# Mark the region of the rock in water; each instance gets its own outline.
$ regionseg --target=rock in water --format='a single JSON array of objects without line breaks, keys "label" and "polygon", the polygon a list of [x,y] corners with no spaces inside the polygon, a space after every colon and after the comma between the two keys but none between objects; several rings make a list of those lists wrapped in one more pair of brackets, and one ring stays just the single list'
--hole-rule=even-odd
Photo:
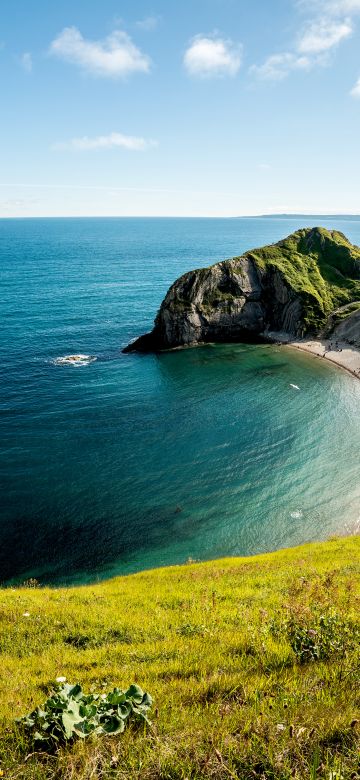
[{"label": "rock in water", "polygon": [[183,274],[170,288],[155,319],[154,329],[127,346],[124,351],[149,351],[174,348],[209,342],[253,342],[269,339],[269,333],[284,331],[292,337],[324,335],[333,313],[341,307],[360,304],[360,248],[352,245],[342,233],[315,227],[297,231],[278,243],[247,252],[241,256]]}]

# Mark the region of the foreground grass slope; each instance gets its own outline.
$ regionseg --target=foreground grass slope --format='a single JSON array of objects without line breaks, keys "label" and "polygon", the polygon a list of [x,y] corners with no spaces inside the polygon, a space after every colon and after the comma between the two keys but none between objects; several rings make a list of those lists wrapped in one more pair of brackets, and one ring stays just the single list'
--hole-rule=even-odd
[{"label": "foreground grass slope", "polygon": [[[1,728],[0,769],[8,779],[41,780],[45,778],[175,780],[202,778],[325,778],[335,780],[360,777],[358,716],[360,703],[359,606],[360,538],[348,538],[310,545],[246,559],[231,559],[152,571],[81,588],[59,589],[8,589],[0,591],[0,668]],[[80,682],[86,690],[106,690],[136,682],[153,695],[152,728],[130,728],[120,737],[92,739],[63,749],[53,756],[34,752],[33,747],[14,725],[14,719],[43,702],[53,680],[62,674],[71,682]]]}]

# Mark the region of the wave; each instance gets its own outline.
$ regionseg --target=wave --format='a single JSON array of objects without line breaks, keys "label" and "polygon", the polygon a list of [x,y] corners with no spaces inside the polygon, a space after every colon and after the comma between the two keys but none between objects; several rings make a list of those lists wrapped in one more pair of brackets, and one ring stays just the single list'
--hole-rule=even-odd
[{"label": "wave", "polygon": [[82,354],[75,354],[62,356],[56,358],[51,361],[54,365],[70,365],[75,367],[86,366],[93,362],[97,360],[97,356]]}]

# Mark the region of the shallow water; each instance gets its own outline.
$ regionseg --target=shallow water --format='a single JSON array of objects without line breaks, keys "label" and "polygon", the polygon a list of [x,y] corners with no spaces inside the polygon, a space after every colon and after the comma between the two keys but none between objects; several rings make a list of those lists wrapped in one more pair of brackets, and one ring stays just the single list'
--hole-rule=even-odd
[{"label": "shallow water", "polygon": [[[159,565],[268,550],[359,528],[360,500],[358,456],[360,441],[360,382],[344,372],[305,354],[271,346],[219,345],[155,355],[121,354],[121,348],[133,337],[148,330],[167,287],[179,274],[283,237],[302,224],[300,220],[202,220],[78,219],[70,220],[0,220],[0,245],[2,298],[0,464],[1,492],[0,551],[0,582],[22,581],[33,575],[45,583],[80,582]],[[322,224],[342,230],[360,245],[360,220],[334,221]]]}]

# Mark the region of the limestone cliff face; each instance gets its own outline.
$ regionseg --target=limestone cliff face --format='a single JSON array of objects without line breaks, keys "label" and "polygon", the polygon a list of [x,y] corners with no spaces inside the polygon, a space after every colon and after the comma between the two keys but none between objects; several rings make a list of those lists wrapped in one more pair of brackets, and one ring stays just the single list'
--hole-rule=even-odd
[{"label": "limestone cliff face", "polygon": [[[153,331],[127,347],[126,351],[167,349],[207,342],[257,341],[267,338],[269,332],[285,331],[292,337],[319,332],[326,322],[330,313],[340,303],[354,300],[355,290],[360,289],[360,249],[352,246],[342,234],[315,228],[297,232],[277,244],[247,253],[240,257],[218,263],[210,267],[186,273],[171,285],[156,317]],[[337,265],[351,274],[343,293],[340,288],[337,299],[326,276],[345,278]]]},{"label": "limestone cliff face", "polygon": [[162,304],[155,322],[154,335],[164,347],[170,347],[193,344],[197,342],[256,340],[267,329],[278,330],[289,329],[296,333],[301,325],[301,314],[302,308],[300,300],[286,284],[278,271],[267,273],[258,268],[253,260],[245,257],[241,263],[234,261],[226,261],[203,271],[192,272],[180,278],[170,289]]}]

